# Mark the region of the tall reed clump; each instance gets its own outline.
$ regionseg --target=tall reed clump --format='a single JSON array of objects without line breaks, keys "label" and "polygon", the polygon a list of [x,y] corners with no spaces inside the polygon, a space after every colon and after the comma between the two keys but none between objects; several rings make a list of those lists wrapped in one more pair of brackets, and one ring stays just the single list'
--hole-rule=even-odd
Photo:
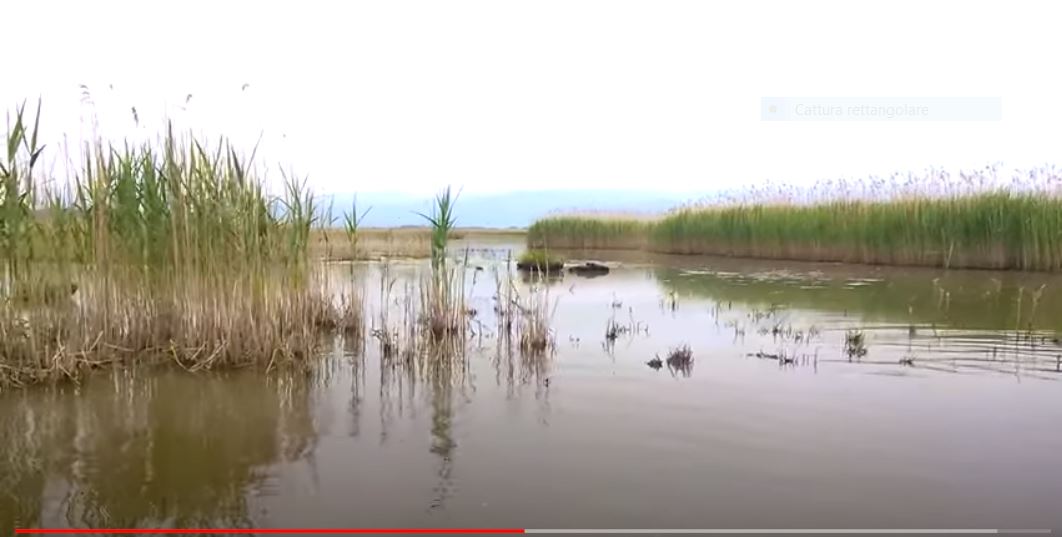
[{"label": "tall reed clump", "polygon": [[528,246],[532,248],[585,249],[605,249],[624,250],[645,248],[647,244],[648,234],[653,225],[650,221],[631,218],[582,216],[552,216],[535,221],[528,230],[527,239]]},{"label": "tall reed clump", "polygon": [[306,251],[311,229],[318,224],[314,199],[304,181],[289,177],[280,196],[270,196],[253,170],[254,154],[245,159],[223,139],[214,147],[194,138],[175,135],[171,126],[157,143],[116,145],[97,140],[86,146],[86,155],[71,182],[59,185],[38,173],[38,112],[31,124],[23,106],[18,109],[6,135],[6,161],[0,170],[0,283],[0,384],[30,382],[58,376],[75,376],[85,367],[134,358],[165,358],[189,369],[302,359],[314,352],[322,330],[353,324],[349,310],[344,319],[317,277],[319,270],[308,263]]},{"label": "tall reed clump", "polygon": [[442,342],[463,344],[466,320],[464,266],[459,267],[448,265],[446,257],[450,235],[456,224],[454,209],[456,198],[449,187],[435,197],[431,214],[419,214],[431,225],[431,275],[430,280],[421,284],[421,306],[428,335],[431,342],[438,343]]}]

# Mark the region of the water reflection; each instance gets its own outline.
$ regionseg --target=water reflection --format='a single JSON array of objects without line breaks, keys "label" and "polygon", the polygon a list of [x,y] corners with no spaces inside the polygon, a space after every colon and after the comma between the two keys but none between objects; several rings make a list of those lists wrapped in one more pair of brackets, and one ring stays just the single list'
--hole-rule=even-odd
[{"label": "water reflection", "polygon": [[[735,344],[759,346],[747,355],[794,366],[839,362],[878,366],[888,365],[939,372],[987,372],[1052,380],[1062,369],[1062,346],[1053,320],[1062,304],[1062,279],[1046,275],[1018,275],[969,271],[960,273],[910,272],[869,268],[877,277],[855,278],[848,267],[813,269],[803,266],[793,269],[774,268],[740,272],[710,268],[695,269],[656,268],[652,271],[667,293],[710,300],[709,313],[717,324],[732,332]],[[757,336],[751,343],[745,340],[751,334]]]},{"label": "water reflection", "polygon": [[1058,328],[1053,319],[1062,313],[1062,278],[1044,274],[1014,273],[995,273],[983,271],[941,271],[871,267],[861,267],[863,272],[853,272],[852,267],[790,266],[745,268],[731,263],[698,268],[657,267],[652,270],[655,277],[665,288],[678,294],[763,307],[781,303],[793,308],[857,315],[868,321],[973,329],[1045,330]]},{"label": "water reflection", "polygon": [[261,468],[279,461],[292,461],[312,455],[317,435],[310,414],[310,386],[323,380],[299,372],[264,379],[254,374],[194,376],[183,373],[150,373],[132,368],[94,377],[80,386],[60,386],[25,392],[5,399],[0,414],[0,435],[6,440],[0,520],[5,527],[50,525],[101,527],[176,526],[192,527],[219,524],[235,527],[250,526],[245,492],[262,484]]},{"label": "water reflection", "polygon": [[[687,262],[686,266],[622,266],[597,279],[565,277],[549,284],[516,278],[513,292],[493,279],[506,273],[485,261],[469,262],[469,324],[476,329],[465,345],[388,355],[378,338],[336,340],[324,360],[301,369],[201,374],[143,369],[111,371],[90,377],[85,383],[8,393],[0,397],[0,531],[16,526],[281,526],[400,525],[411,520],[424,525],[530,525],[532,515],[590,527],[604,520],[697,526],[709,512],[727,525],[749,524],[766,516],[778,527],[806,524],[800,512],[856,497],[876,499],[845,506],[849,520],[888,522],[894,502],[930,527],[947,522],[926,507],[947,497],[949,513],[980,513],[949,490],[979,491],[1013,517],[1048,513],[1043,506],[1062,480],[1022,481],[1022,472],[1051,472],[1044,462],[1057,455],[1058,437],[1042,424],[1057,416],[1058,391],[1020,386],[1004,377],[1062,379],[1062,348],[1050,328],[1062,300],[1051,277],[889,272],[878,269],[771,264],[741,267],[736,261]],[[413,289],[421,264],[359,267],[366,289],[371,329],[405,332],[417,321]],[[561,344],[525,353],[504,304],[524,304],[531,289],[550,290],[549,308],[559,299],[550,333]],[[981,437],[1008,441],[1018,436],[1035,438],[1020,456],[998,457],[1010,444],[979,445]],[[1020,502],[993,495],[995,482],[1030,491]],[[910,490],[910,476],[930,476],[925,494]],[[763,498],[793,511],[761,509]],[[984,471],[968,472],[967,456]],[[309,471],[309,491],[300,484]]]}]

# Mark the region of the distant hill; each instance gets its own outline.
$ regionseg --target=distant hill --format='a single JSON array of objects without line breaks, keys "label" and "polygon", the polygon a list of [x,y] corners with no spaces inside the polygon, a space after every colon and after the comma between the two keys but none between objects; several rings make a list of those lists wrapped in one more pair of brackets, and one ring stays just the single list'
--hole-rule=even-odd
[{"label": "distant hill", "polygon": [[[456,212],[459,226],[500,228],[526,227],[539,218],[555,212],[574,211],[588,211],[660,213],[691,199],[699,197],[697,193],[678,194],[646,191],[596,190],[542,190],[538,191],[518,191],[496,194],[482,194],[462,193],[457,201]],[[413,212],[429,213],[431,209],[431,197],[419,197],[390,193],[363,193],[357,195],[359,212],[371,206],[371,210],[362,225],[374,227],[420,226],[425,222]],[[354,194],[333,194],[322,199],[324,206],[332,202],[333,216],[337,217],[350,209]]]}]

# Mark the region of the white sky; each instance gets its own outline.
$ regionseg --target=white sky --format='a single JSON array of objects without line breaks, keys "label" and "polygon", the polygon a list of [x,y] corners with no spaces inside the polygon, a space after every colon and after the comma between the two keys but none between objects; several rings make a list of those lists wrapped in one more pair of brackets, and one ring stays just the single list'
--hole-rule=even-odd
[{"label": "white sky", "polygon": [[[341,1],[139,0],[50,1],[34,0],[0,3],[4,45],[0,50],[0,105],[10,110],[21,99],[44,97],[45,138],[84,136],[91,109],[81,103],[80,83],[89,87],[102,134],[117,137],[136,135],[129,107],[139,109],[142,133],[156,133],[162,117],[211,133],[225,132],[248,150],[262,132],[265,160],[295,169],[322,192],[395,191],[427,194],[450,182],[472,192],[535,188],[642,188],[675,191],[727,188],[766,180],[799,182],[939,167],[980,167],[997,160],[1015,168],[1054,162],[1062,149],[1061,9],[1051,2],[918,0],[881,2],[600,0]],[[761,122],[760,99],[767,96],[1001,96],[1002,122]]]}]

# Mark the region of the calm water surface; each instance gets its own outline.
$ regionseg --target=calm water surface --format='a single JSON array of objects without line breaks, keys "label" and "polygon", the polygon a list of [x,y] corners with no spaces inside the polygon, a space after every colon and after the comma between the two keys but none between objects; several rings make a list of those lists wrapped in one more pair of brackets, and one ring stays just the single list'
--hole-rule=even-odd
[{"label": "calm water surface", "polygon": [[[618,265],[608,276],[584,278],[569,274],[548,285],[557,349],[545,359],[500,349],[493,332],[493,270],[507,245],[471,250],[469,286],[479,325],[463,366],[437,372],[384,365],[372,338],[361,348],[340,339],[311,371],[265,374],[252,370],[195,375],[169,370],[130,368],[95,374],[78,386],[47,387],[0,394],[0,532],[16,526],[240,526],[244,527],[417,526],[569,528],[853,528],[1062,528],[1062,350],[1056,338],[1062,312],[1062,279],[1049,275],[897,269],[704,258],[595,254]],[[380,299],[381,266],[354,266],[372,312],[401,299],[403,284],[425,269],[422,263],[397,263],[386,271],[396,283],[391,298]],[[692,366],[651,368],[646,361],[688,344],[694,356]],[[610,321],[630,329],[611,342],[604,336]]]}]

